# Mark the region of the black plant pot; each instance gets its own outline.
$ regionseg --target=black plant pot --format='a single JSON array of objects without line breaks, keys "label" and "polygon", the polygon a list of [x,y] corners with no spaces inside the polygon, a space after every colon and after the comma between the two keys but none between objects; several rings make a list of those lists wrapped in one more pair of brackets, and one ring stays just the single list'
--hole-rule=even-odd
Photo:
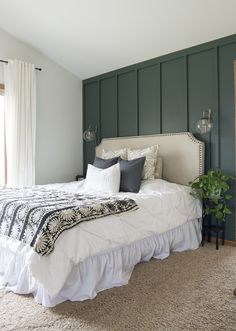
[{"label": "black plant pot", "polygon": [[225,200],[224,197],[220,197],[218,200],[218,203],[216,204],[211,200],[213,199],[204,199],[203,202],[203,208],[206,209],[207,207],[212,209],[213,208],[217,206],[215,205],[222,204],[220,203],[225,204]]}]

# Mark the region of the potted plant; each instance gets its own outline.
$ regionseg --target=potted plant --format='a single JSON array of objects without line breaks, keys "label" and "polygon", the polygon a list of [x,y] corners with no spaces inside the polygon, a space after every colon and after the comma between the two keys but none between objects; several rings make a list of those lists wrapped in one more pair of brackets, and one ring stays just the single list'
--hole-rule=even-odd
[{"label": "potted plant", "polygon": [[[218,225],[218,221],[225,221],[227,215],[232,213],[228,205],[228,201],[233,197],[228,193],[230,187],[228,181],[235,178],[224,173],[221,169],[215,170],[210,170],[205,174],[198,176],[194,181],[190,183],[192,190],[190,194],[195,197],[202,200],[203,214],[203,222],[207,217],[209,221],[208,231],[210,228],[210,223],[209,216],[211,215],[215,217],[216,221],[216,226],[213,228],[210,229],[216,232],[217,245],[218,249],[218,236],[219,228],[222,232],[222,244],[224,241],[224,224],[219,227]],[[204,228],[203,230],[203,236],[204,234]],[[204,227],[204,221],[203,224]]]}]

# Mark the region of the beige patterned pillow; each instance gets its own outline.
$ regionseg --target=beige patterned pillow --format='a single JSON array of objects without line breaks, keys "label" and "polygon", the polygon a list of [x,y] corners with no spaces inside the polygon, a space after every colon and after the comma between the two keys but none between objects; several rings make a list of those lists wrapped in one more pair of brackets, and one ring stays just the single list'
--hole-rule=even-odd
[{"label": "beige patterned pillow", "polygon": [[122,149],[111,151],[113,150],[109,151],[103,149],[102,152],[102,158],[107,159],[117,157],[121,157],[123,159],[127,160],[127,148],[124,148]]},{"label": "beige patterned pillow", "polygon": [[128,160],[131,160],[145,156],[146,158],[144,166],[143,174],[142,175],[142,179],[154,179],[155,177],[155,170],[157,159],[158,149],[158,145],[156,145],[143,149],[137,149],[133,150],[129,148],[128,149]]},{"label": "beige patterned pillow", "polygon": [[155,170],[155,178],[160,179],[162,179],[163,163],[163,161],[162,157],[158,156],[157,155]]}]

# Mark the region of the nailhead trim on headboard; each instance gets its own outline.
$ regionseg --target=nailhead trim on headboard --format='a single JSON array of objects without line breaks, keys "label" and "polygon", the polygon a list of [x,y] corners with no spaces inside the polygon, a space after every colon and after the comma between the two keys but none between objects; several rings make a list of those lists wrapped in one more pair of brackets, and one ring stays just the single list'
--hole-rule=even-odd
[{"label": "nailhead trim on headboard", "polygon": [[128,140],[144,138],[149,138],[161,136],[161,137],[170,136],[186,135],[190,140],[199,146],[199,154],[198,152],[199,158],[199,165],[198,174],[195,175],[199,175],[198,176],[204,173],[204,162],[205,150],[205,146],[204,142],[201,141],[194,137],[192,133],[188,132],[180,132],[176,133],[168,133],[160,134],[146,135],[136,136],[120,137],[108,138],[104,138],[101,142],[101,144],[106,141],[119,140],[124,140],[122,139]]}]

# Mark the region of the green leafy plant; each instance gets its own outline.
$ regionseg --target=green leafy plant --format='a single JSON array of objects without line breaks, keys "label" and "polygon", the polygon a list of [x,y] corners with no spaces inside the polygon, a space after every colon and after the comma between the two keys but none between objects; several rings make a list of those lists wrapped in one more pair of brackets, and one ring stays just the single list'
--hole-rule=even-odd
[{"label": "green leafy plant", "polygon": [[234,177],[224,174],[220,168],[216,170],[210,170],[205,174],[200,176],[190,183],[192,190],[190,194],[196,198],[201,199],[203,204],[203,216],[208,215],[214,215],[217,220],[221,220],[225,221],[226,215],[231,214],[231,211],[227,205],[227,203],[232,197],[228,192],[230,188],[228,182],[232,179],[234,179]]}]

